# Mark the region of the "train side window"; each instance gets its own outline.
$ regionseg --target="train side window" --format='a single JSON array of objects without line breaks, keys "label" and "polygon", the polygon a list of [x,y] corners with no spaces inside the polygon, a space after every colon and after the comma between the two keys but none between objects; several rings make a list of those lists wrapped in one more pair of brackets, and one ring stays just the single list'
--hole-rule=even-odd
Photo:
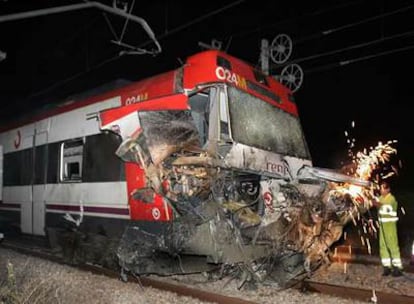
[{"label": "train side window", "polygon": [[83,151],[84,143],[83,139],[76,139],[61,143],[60,152],[60,160],[59,177],[61,182],[73,182],[82,180],[82,169]]}]

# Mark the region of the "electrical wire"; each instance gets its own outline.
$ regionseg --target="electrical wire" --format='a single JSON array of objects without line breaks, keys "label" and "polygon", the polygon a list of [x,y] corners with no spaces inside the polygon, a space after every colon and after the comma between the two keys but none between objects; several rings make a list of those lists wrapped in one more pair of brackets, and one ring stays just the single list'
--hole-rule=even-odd
[{"label": "electrical wire", "polygon": [[[395,10],[394,11],[381,14],[352,23],[340,26],[336,28],[330,29],[314,35],[297,40],[294,42],[300,43],[314,38],[321,35],[327,35],[362,24],[381,18],[386,17],[412,9],[414,5],[413,5]],[[293,62],[301,62],[346,51],[348,50],[360,48],[388,40],[414,34],[414,31],[412,31],[367,42],[351,46],[344,48],[302,58],[292,61]],[[181,25],[157,37],[158,40],[162,39],[210,17],[239,4],[246,0],[238,0],[197,18],[187,23]],[[75,74],[44,89],[31,94],[30,97],[38,96],[75,79],[110,62],[119,59],[122,55],[118,54],[99,63],[85,71]],[[354,59],[342,61],[332,64],[330,64],[306,71],[308,73],[337,67],[389,54],[413,48],[411,46],[406,48],[397,49],[372,55],[361,57]],[[312,14],[317,15],[344,6],[345,4],[325,10],[319,10]],[[141,47],[153,41],[152,40],[148,40],[141,45]],[[288,22],[292,20],[288,20],[277,23]],[[352,2],[346,5],[351,5],[356,2]]]},{"label": "electrical wire", "polygon": [[414,5],[410,5],[402,8],[400,8],[390,12],[384,13],[377,15],[364,19],[351,23],[340,26],[336,28],[326,30],[303,38],[294,40],[295,44],[301,43],[318,38],[322,36],[326,36],[343,30],[376,20],[382,18],[387,17],[403,12],[410,10],[414,8]]},{"label": "electrical wire", "polygon": [[[64,84],[74,80],[83,75],[87,73],[92,71],[120,58],[125,53],[121,53],[102,61],[91,67],[89,67],[87,71],[82,71],[60,81],[56,82],[52,85],[46,88],[36,92],[32,94],[28,97],[31,98],[41,95],[50,91]],[[162,39],[172,34],[182,30],[186,28],[221,12],[237,5],[245,1],[246,0],[238,0],[204,15],[197,18],[187,23],[181,25],[175,28],[156,38],[158,40]],[[110,29],[115,38],[119,40],[113,28],[109,22],[109,21],[104,13],[104,17],[109,26]],[[152,42],[152,40],[149,40],[138,46],[138,48],[142,47]]]},{"label": "electrical wire", "polygon": [[46,88],[36,92],[29,95],[29,98],[31,98],[42,95],[54,89],[63,85],[64,84],[74,80],[79,77],[87,73],[104,65],[115,60],[119,59],[120,56],[118,54],[116,55],[111,57],[103,61],[102,61],[95,65],[91,67],[86,71],[83,71],[75,74],[60,81],[56,82],[52,85]]},{"label": "electrical wire", "polygon": [[[245,1],[246,0],[238,0],[222,7],[211,12],[201,16],[186,23],[176,27],[169,31],[167,31],[163,34],[155,37],[158,41],[178,32],[190,26],[200,22],[212,16],[222,12],[239,4]],[[152,42],[151,40],[147,40],[147,41],[138,46],[140,48]]]},{"label": "electrical wire", "polygon": [[401,52],[409,50],[414,49],[414,45],[411,45],[404,47],[390,50],[373,54],[359,57],[351,59],[339,61],[337,62],[321,66],[311,69],[305,70],[305,73],[309,74],[310,73],[318,72],[335,68],[362,61],[363,61],[379,57],[389,55],[394,53]]},{"label": "electrical wire", "polygon": [[318,54],[308,56],[293,60],[283,65],[278,67],[279,68],[283,67],[283,66],[295,63],[298,63],[315,59],[322,57],[323,57],[336,54],[343,52],[360,48],[372,45],[378,43],[398,38],[408,37],[409,36],[414,35],[414,31],[410,31],[406,32],[373,40],[366,42],[349,46],[344,48],[330,51]]},{"label": "electrical wire", "polygon": [[[336,54],[350,50],[366,47],[378,43],[387,41],[393,39],[414,35],[414,30],[406,32],[362,43],[335,50],[330,51],[305,57],[290,61],[281,66],[270,69],[273,71],[287,65],[315,59],[322,57]],[[363,24],[382,18],[387,17],[413,9],[414,5],[403,7],[390,12],[384,13],[351,23],[340,26],[336,28],[330,29],[299,39],[293,40],[296,44],[305,42],[314,39],[329,35],[336,32]],[[390,52],[384,52],[358,58],[354,60],[347,60],[332,64],[330,64],[306,71],[307,73],[336,67],[352,63],[385,55],[404,50],[405,48],[388,51]]]},{"label": "electrical wire", "polygon": [[[129,21],[129,19],[126,19],[123,27],[121,35],[119,41],[122,41],[124,35]],[[135,4],[135,0],[133,0],[129,11],[128,13],[131,14]]]},{"label": "electrical wire", "polygon": [[275,23],[264,26],[259,27],[252,30],[245,31],[233,34],[228,38],[235,38],[244,36],[257,32],[259,32],[265,29],[281,26],[281,25],[286,24],[292,23],[300,19],[302,19],[308,17],[315,17],[319,15],[349,6],[351,6],[355,4],[358,4],[362,1],[355,1],[347,3],[342,3],[332,7],[323,9],[319,9],[313,12],[308,13],[303,16],[282,20]]}]

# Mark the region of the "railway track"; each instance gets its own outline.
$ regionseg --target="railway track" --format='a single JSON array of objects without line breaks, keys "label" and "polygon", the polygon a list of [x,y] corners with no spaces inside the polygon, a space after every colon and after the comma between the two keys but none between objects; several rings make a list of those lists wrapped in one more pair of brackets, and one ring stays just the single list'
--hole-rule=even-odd
[{"label": "railway track", "polygon": [[[414,297],[410,296],[393,293],[388,293],[380,291],[341,286],[317,282],[310,280],[305,280],[296,283],[293,287],[303,292],[317,293],[321,294],[370,303],[414,304]],[[187,296],[196,298],[202,301],[211,302],[222,304],[256,304],[258,303],[240,298],[228,296],[212,292],[186,286],[181,284],[168,282],[146,277],[140,277],[128,276],[128,282],[138,282],[141,286],[154,288],[175,293],[181,296]],[[67,265],[61,257],[44,249],[44,247],[31,245],[27,246],[19,243],[8,241],[3,241],[0,246],[20,253],[29,255],[44,259],[61,264]],[[93,265],[77,265],[76,267],[86,271],[119,279],[120,275],[118,272]]]},{"label": "railway track", "polygon": [[[332,261],[342,263],[356,264],[375,265],[380,265],[380,257],[369,254],[360,248],[353,248],[349,246],[338,246],[335,251],[332,257]],[[406,258],[402,257],[405,272],[414,273],[414,264]]]}]

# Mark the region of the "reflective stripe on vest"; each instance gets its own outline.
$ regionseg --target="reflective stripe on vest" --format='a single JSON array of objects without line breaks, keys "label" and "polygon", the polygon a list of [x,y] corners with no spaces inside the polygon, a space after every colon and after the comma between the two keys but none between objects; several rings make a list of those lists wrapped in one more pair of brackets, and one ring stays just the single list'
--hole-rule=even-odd
[{"label": "reflective stripe on vest", "polygon": [[392,206],[390,205],[382,205],[379,210],[379,214],[382,216],[386,216],[395,217],[397,216],[397,212],[393,210]]},{"label": "reflective stripe on vest", "polygon": [[390,222],[394,222],[398,221],[398,217],[388,217],[384,218],[379,218],[379,221],[383,223]]}]

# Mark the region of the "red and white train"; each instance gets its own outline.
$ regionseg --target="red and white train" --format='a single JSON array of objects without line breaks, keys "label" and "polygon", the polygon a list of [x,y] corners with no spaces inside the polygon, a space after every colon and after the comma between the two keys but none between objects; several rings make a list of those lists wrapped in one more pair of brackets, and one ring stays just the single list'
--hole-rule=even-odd
[{"label": "red and white train", "polygon": [[[124,268],[140,273],[168,273],[181,272],[173,269],[143,266],[139,259],[148,259],[156,252],[165,253],[174,259],[179,255],[202,256],[207,263],[219,264],[252,261],[275,254],[274,248],[278,246],[278,253],[294,252],[303,255],[301,247],[282,243],[282,238],[272,237],[282,233],[289,220],[289,208],[305,210],[307,200],[297,201],[297,196],[314,197],[323,191],[325,184],[317,176],[329,176],[313,167],[296,106],[291,92],[272,77],[266,75],[245,62],[220,51],[210,50],[190,56],[180,68],[84,99],[71,100],[23,121],[1,126],[0,133],[0,155],[2,170],[0,190],[0,217],[25,234],[54,237],[63,231],[75,231],[84,235],[98,235],[109,240],[123,239],[123,248],[117,250]],[[136,254],[139,247],[149,249],[140,254]],[[321,212],[321,208],[308,207],[316,213]],[[267,229],[271,229],[267,236],[260,234]],[[82,242],[87,242],[88,237],[82,237]]]}]

